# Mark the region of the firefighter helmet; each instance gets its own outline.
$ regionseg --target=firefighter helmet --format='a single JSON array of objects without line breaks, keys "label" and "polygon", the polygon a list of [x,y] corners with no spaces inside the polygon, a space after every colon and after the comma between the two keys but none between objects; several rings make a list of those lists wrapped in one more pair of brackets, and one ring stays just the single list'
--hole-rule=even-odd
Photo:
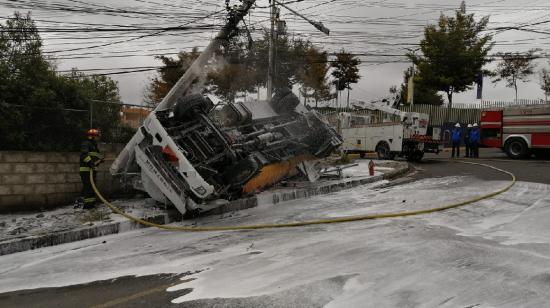
[{"label": "firefighter helmet", "polygon": [[92,128],[87,131],[86,135],[90,137],[96,137],[100,135],[100,133],[98,129]]}]

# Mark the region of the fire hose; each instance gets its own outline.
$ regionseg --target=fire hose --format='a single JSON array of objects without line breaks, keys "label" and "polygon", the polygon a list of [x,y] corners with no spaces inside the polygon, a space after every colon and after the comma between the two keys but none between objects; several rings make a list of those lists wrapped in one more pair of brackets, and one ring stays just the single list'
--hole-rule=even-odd
[{"label": "fire hose", "polygon": [[220,226],[198,227],[171,225],[162,225],[147,221],[138,217],[133,216],[123,211],[115,206],[105,199],[98,189],[93,179],[93,170],[90,171],[90,178],[93,189],[101,201],[115,213],[135,222],[146,226],[153,227],[165,230],[193,232],[222,231],[231,231],[261,229],[286,228],[315,225],[341,223],[370,220],[388,218],[414,216],[439,212],[447,210],[461,207],[494,197],[511,189],[517,181],[516,176],[512,173],[487,164],[462,161],[454,161],[457,163],[467,164],[480,166],[492,169],[510,176],[511,180],[505,187],[490,193],[460,202],[433,208],[410,211],[350,216],[306,221],[275,224],[263,224],[235,226]]}]

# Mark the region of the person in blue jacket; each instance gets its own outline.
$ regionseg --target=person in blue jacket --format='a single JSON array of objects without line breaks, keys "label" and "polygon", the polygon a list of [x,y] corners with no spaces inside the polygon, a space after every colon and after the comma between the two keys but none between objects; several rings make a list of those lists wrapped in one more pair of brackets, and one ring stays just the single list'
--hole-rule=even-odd
[{"label": "person in blue jacket", "polygon": [[480,131],[477,123],[474,123],[470,135],[470,145],[471,149],[470,151],[471,153],[470,157],[474,158],[478,158],[479,156],[479,151],[480,135]]},{"label": "person in blue jacket", "polygon": [[462,135],[462,131],[461,127],[459,123],[456,123],[456,124],[451,133],[452,149],[452,158],[454,158],[455,156],[455,150],[456,152],[456,156],[458,159],[460,156],[460,144]]}]

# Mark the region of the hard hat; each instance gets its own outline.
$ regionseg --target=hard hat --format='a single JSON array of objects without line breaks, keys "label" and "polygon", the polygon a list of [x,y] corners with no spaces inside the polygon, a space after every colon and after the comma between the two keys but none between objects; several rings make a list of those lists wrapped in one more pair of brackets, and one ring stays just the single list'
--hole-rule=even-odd
[{"label": "hard hat", "polygon": [[472,124],[468,124],[467,126],[468,128],[472,128],[473,127]]},{"label": "hard hat", "polygon": [[478,125],[479,124],[475,123],[474,122],[473,127],[478,127]]},{"label": "hard hat", "polygon": [[90,129],[86,132],[86,134],[87,136],[92,137],[96,137],[100,135],[100,133],[98,129],[92,128]]},{"label": "hard hat", "polygon": [[456,123],[455,127],[459,128],[462,126],[458,123]]}]

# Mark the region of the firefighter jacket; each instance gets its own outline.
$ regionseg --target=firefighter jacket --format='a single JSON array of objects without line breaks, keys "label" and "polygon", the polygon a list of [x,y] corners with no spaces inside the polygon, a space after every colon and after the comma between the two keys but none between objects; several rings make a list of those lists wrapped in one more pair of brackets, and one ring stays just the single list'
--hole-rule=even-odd
[{"label": "firefighter jacket", "polygon": [[84,172],[92,170],[95,170],[98,165],[102,162],[102,158],[100,156],[100,152],[97,144],[95,140],[91,139],[87,139],[82,142],[81,146],[80,157],[80,172]]}]

